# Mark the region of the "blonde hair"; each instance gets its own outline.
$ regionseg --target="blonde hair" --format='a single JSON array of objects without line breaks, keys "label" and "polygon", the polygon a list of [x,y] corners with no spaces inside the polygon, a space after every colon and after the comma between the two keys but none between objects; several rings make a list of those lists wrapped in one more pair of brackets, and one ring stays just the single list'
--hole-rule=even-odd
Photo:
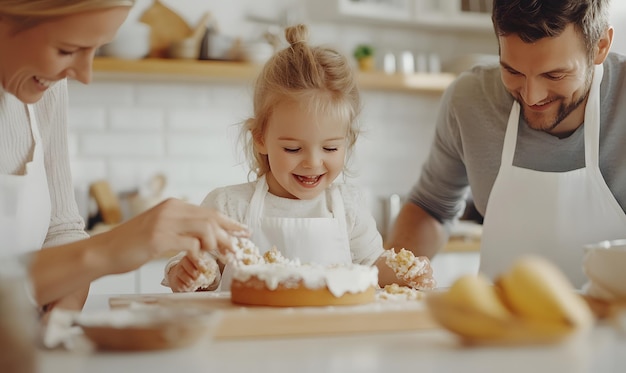
[{"label": "blonde hair", "polygon": [[[349,158],[359,133],[357,117],[361,109],[361,103],[354,72],[345,56],[330,48],[311,46],[307,43],[309,29],[301,24],[286,28],[285,36],[289,46],[273,55],[260,72],[256,82],[253,98],[253,116],[244,122],[241,134],[251,173],[261,176],[267,173],[270,169],[267,155],[260,154],[254,145],[254,140],[262,141],[267,125],[275,107],[282,102],[295,102],[311,113],[328,113],[348,124],[347,133],[347,154]],[[343,173],[347,172],[346,166]]]},{"label": "blonde hair", "polygon": [[99,10],[116,7],[131,7],[135,4],[135,0],[0,0],[0,16],[9,17],[18,27],[20,31],[37,25],[43,22],[52,20],[59,17],[66,16],[89,11]]}]

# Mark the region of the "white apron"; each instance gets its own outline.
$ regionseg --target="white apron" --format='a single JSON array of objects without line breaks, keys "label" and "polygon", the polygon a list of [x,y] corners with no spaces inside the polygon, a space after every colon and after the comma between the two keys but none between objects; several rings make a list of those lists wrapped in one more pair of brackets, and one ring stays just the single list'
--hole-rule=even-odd
[{"label": "white apron", "polygon": [[51,204],[44,163],[44,150],[38,128],[36,117],[32,105],[27,105],[34,144],[33,156],[31,161],[27,163],[24,175],[0,175],[0,257],[10,256],[41,249],[49,227],[51,215]]},{"label": "white apron", "polygon": [[490,194],[485,215],[481,248],[480,271],[493,278],[510,267],[514,260],[524,254],[540,254],[555,263],[567,276],[576,288],[580,288],[586,280],[582,269],[583,245],[604,240],[623,238],[626,232],[626,216],[602,177],[599,166],[600,105],[599,93],[603,72],[603,65],[596,65],[585,112],[584,127],[585,168],[566,172],[543,172],[513,166],[520,112],[520,105],[515,101],[510,114],[505,136],[500,169]]},{"label": "white apron", "polygon": [[[351,254],[343,201],[338,188],[333,188],[331,194],[331,210],[334,217],[324,218],[299,218],[267,217],[263,216],[265,198],[269,189],[264,175],[258,180],[246,215],[245,222],[252,232],[251,240],[258,246],[262,254],[275,246],[287,258],[292,260],[299,259],[301,263],[313,262],[320,264],[347,264],[352,262]],[[232,275],[230,266],[227,265],[223,274],[220,290],[229,290]]]}]

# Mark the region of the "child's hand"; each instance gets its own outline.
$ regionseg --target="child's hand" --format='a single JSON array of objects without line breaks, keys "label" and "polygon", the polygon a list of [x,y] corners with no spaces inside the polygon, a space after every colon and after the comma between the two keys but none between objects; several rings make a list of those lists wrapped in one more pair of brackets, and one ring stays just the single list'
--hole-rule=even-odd
[{"label": "child's hand", "polygon": [[428,258],[424,256],[420,256],[415,258],[416,264],[410,269],[406,272],[402,278],[409,286],[415,289],[422,290],[429,290],[435,288],[436,282],[433,276],[433,271]]},{"label": "child's hand", "polygon": [[393,248],[383,254],[386,259],[386,263],[395,273],[397,278],[401,280],[409,286],[415,289],[422,290],[426,290],[433,289],[436,285],[433,275],[432,267],[428,258],[424,256],[415,257],[411,251],[402,249],[396,254]]},{"label": "child's hand", "polygon": [[217,262],[213,256],[207,252],[202,251],[198,254],[190,252],[185,255],[178,263],[171,267],[167,275],[169,284],[173,292],[191,292],[199,290],[215,290],[219,284],[221,276]]}]

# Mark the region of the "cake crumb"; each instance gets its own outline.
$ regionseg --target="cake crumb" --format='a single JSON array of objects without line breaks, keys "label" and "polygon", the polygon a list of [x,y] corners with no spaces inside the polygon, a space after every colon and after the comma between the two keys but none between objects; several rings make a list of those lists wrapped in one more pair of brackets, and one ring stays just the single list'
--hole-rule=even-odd
[{"label": "cake crumb", "polygon": [[380,291],[376,295],[378,300],[391,301],[406,301],[421,300],[424,296],[424,292],[407,286],[402,286],[395,283],[393,284],[387,285]]}]

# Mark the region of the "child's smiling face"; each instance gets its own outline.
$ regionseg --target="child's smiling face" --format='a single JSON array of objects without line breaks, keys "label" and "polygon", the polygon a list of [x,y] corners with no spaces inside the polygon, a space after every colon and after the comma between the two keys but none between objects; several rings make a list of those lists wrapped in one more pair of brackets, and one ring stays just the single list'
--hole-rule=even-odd
[{"label": "child's smiling face", "polygon": [[312,114],[294,102],[283,102],[276,106],[266,126],[266,130],[262,140],[255,143],[259,152],[268,156],[270,172],[266,175],[270,193],[283,198],[300,199],[310,199],[314,198],[324,191],[344,169],[346,154],[347,141],[346,137],[348,124],[331,115]]}]

